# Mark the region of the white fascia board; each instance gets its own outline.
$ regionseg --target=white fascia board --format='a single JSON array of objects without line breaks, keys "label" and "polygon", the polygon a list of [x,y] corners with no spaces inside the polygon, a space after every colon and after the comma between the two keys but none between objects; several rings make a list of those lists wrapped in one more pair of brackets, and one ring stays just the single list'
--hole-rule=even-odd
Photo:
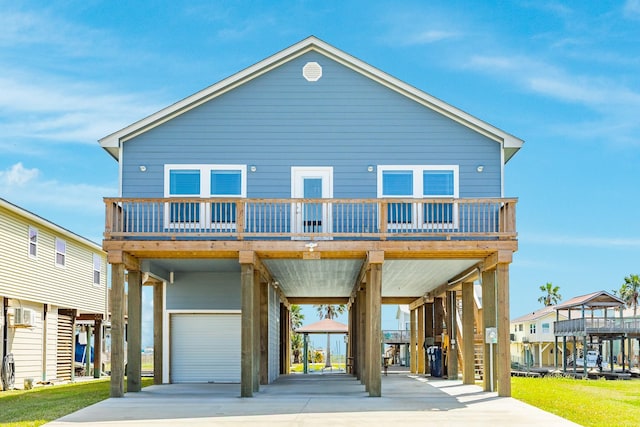
[{"label": "white fascia board", "polygon": [[495,127],[384,72],[332,46],[313,36],[311,36],[217,83],[151,115],[99,140],[101,146],[117,158],[114,154],[120,150],[120,144],[148,130],[231,90],[236,87],[312,50],[317,51],[345,66],[437,112],[480,133],[497,142],[502,143],[504,148],[513,148],[518,149],[524,144],[522,140]]}]

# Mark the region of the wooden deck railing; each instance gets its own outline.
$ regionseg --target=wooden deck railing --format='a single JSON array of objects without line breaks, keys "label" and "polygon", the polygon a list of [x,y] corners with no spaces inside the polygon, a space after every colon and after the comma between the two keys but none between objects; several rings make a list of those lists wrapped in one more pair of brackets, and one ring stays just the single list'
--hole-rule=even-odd
[{"label": "wooden deck railing", "polygon": [[106,239],[138,238],[207,239],[225,238],[244,239],[253,238],[266,239],[289,238],[325,239],[329,238],[364,239],[413,238],[419,237],[438,239],[468,238],[485,239],[512,239],[516,237],[515,220],[515,199],[494,198],[490,199],[274,199],[170,198],[154,199],[144,198],[106,198],[106,226],[104,235]]},{"label": "wooden deck railing", "polygon": [[572,335],[581,336],[589,334],[620,334],[624,333],[633,334],[640,334],[640,319],[634,318],[610,318],[596,317],[594,318],[583,318],[559,321],[554,322],[554,334],[560,336],[570,336]]}]

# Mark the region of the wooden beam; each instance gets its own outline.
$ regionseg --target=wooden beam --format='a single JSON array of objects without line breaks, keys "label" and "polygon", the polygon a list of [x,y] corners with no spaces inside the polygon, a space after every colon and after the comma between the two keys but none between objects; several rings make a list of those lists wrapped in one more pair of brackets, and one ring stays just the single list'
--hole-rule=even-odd
[{"label": "wooden beam", "polygon": [[428,301],[429,301],[429,298],[422,296],[424,297],[418,297],[411,302],[409,304],[409,310],[414,310],[418,308],[424,304]]},{"label": "wooden beam", "polygon": [[[103,240],[103,249],[109,253],[121,251],[139,258],[165,258],[236,259],[240,251],[255,252],[260,259],[303,259],[303,253],[308,252],[305,241],[225,240]],[[517,240],[486,240],[436,241],[396,241],[335,240],[331,241],[322,241],[320,247],[315,249],[321,254],[321,259],[365,259],[369,252],[382,251],[385,259],[483,259],[498,251],[503,250],[514,253],[518,247]]]},{"label": "wooden beam", "polygon": [[123,264],[127,270],[134,271],[140,271],[140,264],[138,258],[128,252],[121,250],[110,250],[107,254],[107,261],[111,264]]},{"label": "wooden beam", "polygon": [[417,298],[422,299],[422,297],[384,297],[383,295],[382,300],[382,304],[385,305],[393,305],[398,304],[407,305],[412,303],[416,301]]},{"label": "wooden beam", "polygon": [[329,304],[333,305],[338,304],[349,304],[349,297],[288,297],[287,299],[290,304],[303,305],[310,305]]},{"label": "wooden beam", "polygon": [[491,270],[495,269],[498,264],[511,264],[513,256],[513,251],[505,250],[498,250],[485,258],[482,267],[483,271]]}]

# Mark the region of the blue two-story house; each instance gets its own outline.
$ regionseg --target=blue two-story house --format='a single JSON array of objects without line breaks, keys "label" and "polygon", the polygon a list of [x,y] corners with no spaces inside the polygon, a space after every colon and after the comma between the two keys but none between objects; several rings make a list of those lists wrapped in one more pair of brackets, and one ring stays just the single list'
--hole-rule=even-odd
[{"label": "blue two-story house", "polygon": [[[524,141],[429,95],[312,36],[99,141],[119,164],[120,198],[106,198],[105,249],[112,267],[112,396],[122,396],[124,380],[124,281],[128,281],[128,391],[139,391],[140,367],[134,356],[140,352],[140,286],[154,285],[155,380],[164,383],[197,382],[240,382],[242,396],[248,397],[289,369],[289,304],[345,303],[349,306],[349,357],[354,373],[367,387],[371,396],[380,396],[380,304],[410,304],[412,316],[414,372],[425,373],[423,342],[448,343],[451,359],[473,360],[473,338],[492,326],[497,350],[494,383],[485,377],[485,388],[509,396],[509,265],[517,248],[514,198],[504,198],[504,167]],[[482,319],[476,318],[467,291],[474,281],[482,281],[484,306]],[[430,312],[446,313],[447,332],[425,324]],[[462,297],[461,327],[453,313]],[[473,381],[466,368],[462,369],[465,381]],[[457,377],[457,364],[448,373]]]}]

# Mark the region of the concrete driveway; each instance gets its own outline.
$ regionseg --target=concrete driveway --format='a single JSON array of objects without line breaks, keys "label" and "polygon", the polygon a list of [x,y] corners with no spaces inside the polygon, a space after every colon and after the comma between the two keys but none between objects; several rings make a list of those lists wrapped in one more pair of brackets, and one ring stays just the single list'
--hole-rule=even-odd
[{"label": "concrete driveway", "polygon": [[573,426],[578,425],[511,398],[499,398],[496,393],[484,393],[479,386],[462,385],[461,381],[452,381],[418,377],[406,374],[391,374],[382,378],[382,398],[370,398],[363,387],[353,376],[341,374],[283,376],[270,385],[261,387],[253,398],[240,398],[240,386],[236,384],[187,384],[151,386],[138,393],[129,393],[123,398],[111,398],[47,424],[56,427],[89,425],[164,426],[184,425],[195,426],[243,426],[247,425],[266,426],[399,426],[424,425],[428,423],[451,426]]}]

